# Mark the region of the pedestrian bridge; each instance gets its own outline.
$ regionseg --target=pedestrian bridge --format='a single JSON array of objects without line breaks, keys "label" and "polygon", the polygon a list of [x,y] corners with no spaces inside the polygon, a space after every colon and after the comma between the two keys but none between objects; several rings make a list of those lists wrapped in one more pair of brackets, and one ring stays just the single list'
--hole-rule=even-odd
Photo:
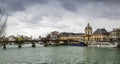
[{"label": "pedestrian bridge", "polygon": [[42,42],[42,44],[46,46],[47,45],[57,45],[55,44],[60,45],[64,45],[74,43],[78,42],[76,43],[80,43],[80,41],[72,40],[18,40],[20,41],[16,40],[14,41],[0,41],[2,47],[5,49],[7,44],[13,44],[13,43],[18,45],[18,49],[19,48],[23,47],[21,46],[28,43],[31,43],[33,48],[34,47],[36,46],[36,43]]}]

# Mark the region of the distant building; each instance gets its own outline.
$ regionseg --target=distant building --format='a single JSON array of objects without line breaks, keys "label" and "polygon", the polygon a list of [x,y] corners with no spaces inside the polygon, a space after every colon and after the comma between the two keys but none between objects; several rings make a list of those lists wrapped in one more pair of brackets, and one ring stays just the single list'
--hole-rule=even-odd
[{"label": "distant building", "polygon": [[60,33],[60,39],[63,40],[69,40],[67,39],[72,40],[82,41],[89,44],[90,42],[94,41],[98,42],[99,41],[103,42],[102,41],[106,42],[104,41],[109,41],[109,32],[106,32],[108,31],[104,28],[99,29],[95,30],[95,32],[92,31],[92,28],[89,23],[88,23],[86,27],[85,28],[85,33],[68,33],[66,32]]},{"label": "distant building", "polygon": [[114,41],[118,41],[116,40],[120,38],[120,28],[112,28],[114,29],[110,32],[110,36],[109,37],[112,42]]},{"label": "distant building", "polygon": [[109,32],[106,32],[108,31],[104,28],[100,29],[98,29],[93,33],[92,38],[93,41],[109,41]]},{"label": "distant building", "polygon": [[15,41],[16,39],[17,38],[13,35],[11,35],[7,37],[8,41]]},{"label": "distant building", "polygon": [[83,33],[70,33],[64,32],[59,34],[59,39],[62,40],[74,40],[79,41],[83,41],[83,37],[81,37],[85,34]]},{"label": "distant building", "polygon": [[58,40],[59,38],[59,32],[55,31],[51,32],[50,34],[48,34],[46,38],[49,40]]},{"label": "distant building", "polygon": [[88,23],[86,27],[85,28],[85,35],[83,36],[84,42],[87,42],[92,40],[92,28],[89,23]]},{"label": "distant building", "polygon": [[98,29],[100,28],[96,29],[92,34],[92,28],[89,23],[88,24],[85,29],[85,35],[83,36],[84,40],[84,42],[89,43],[87,42],[94,41],[109,41],[109,32],[106,32],[108,31],[104,28]]},{"label": "distant building", "polygon": [[88,44],[95,42],[106,42],[110,41],[110,38],[119,38],[117,37],[120,36],[120,33],[119,34],[119,35],[118,35],[117,31],[119,30],[120,31],[120,29],[113,29],[113,31],[111,32],[106,32],[108,31],[104,28],[100,28],[96,29],[93,33],[93,31],[91,26],[88,22],[87,26],[86,26],[84,31],[86,32],[84,33],[70,33],[72,32],[68,33],[70,32],[65,32],[59,33],[56,31],[53,32],[48,35],[49,38],[50,36],[50,39],[54,40],[58,39],[63,40],[72,40],[84,42]]},{"label": "distant building", "polygon": [[114,39],[119,37],[120,35],[119,33],[118,35],[118,31],[120,31],[120,28],[113,28],[112,32],[111,30],[110,38],[114,38]]},{"label": "distant building", "polygon": [[20,40],[32,40],[32,36],[28,37],[28,36],[21,35],[17,35],[17,39]]},{"label": "distant building", "polygon": [[31,37],[25,36],[23,36],[23,39],[26,40],[32,40],[32,35]]}]

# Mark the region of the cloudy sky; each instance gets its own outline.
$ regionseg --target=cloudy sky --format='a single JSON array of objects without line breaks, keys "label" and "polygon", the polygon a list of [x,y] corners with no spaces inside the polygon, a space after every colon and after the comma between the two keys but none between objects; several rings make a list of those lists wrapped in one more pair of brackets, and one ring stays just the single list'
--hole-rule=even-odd
[{"label": "cloudy sky", "polygon": [[106,28],[107,31],[111,31],[114,28],[119,28],[120,26],[120,0],[0,0],[0,8],[2,8],[6,10],[9,15],[8,21],[7,26],[8,24],[7,31],[7,35],[13,35],[20,34],[30,36],[38,37],[39,35],[44,36],[52,31],[67,32],[73,32],[77,33],[84,32],[84,29],[88,22],[89,22],[92,27],[94,32],[97,28]]}]

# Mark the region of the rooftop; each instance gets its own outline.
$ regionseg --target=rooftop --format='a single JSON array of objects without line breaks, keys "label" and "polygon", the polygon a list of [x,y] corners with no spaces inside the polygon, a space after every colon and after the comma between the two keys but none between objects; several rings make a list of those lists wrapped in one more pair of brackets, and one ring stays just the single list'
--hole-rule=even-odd
[{"label": "rooftop", "polygon": [[99,28],[92,34],[107,34],[108,33],[106,29],[105,28],[99,29]]},{"label": "rooftop", "polygon": [[59,34],[62,36],[69,36],[73,35],[71,36],[79,35],[83,35],[85,33],[71,33],[73,32],[69,33],[67,32],[63,32]]}]

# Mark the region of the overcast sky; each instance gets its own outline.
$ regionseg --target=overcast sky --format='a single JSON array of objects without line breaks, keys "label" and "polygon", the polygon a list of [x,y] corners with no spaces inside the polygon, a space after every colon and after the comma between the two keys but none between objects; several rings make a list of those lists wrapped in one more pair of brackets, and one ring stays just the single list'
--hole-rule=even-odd
[{"label": "overcast sky", "polygon": [[67,32],[83,33],[84,31],[84,29],[88,22],[89,22],[93,29],[94,32],[97,28],[106,28],[107,31],[111,31],[114,28],[119,28],[120,26],[120,0],[0,0],[0,8],[2,8],[6,10],[9,15],[8,21],[7,26],[8,24],[7,31],[7,35],[15,35],[20,34],[30,36],[38,37],[39,35],[44,36],[52,31]]}]

